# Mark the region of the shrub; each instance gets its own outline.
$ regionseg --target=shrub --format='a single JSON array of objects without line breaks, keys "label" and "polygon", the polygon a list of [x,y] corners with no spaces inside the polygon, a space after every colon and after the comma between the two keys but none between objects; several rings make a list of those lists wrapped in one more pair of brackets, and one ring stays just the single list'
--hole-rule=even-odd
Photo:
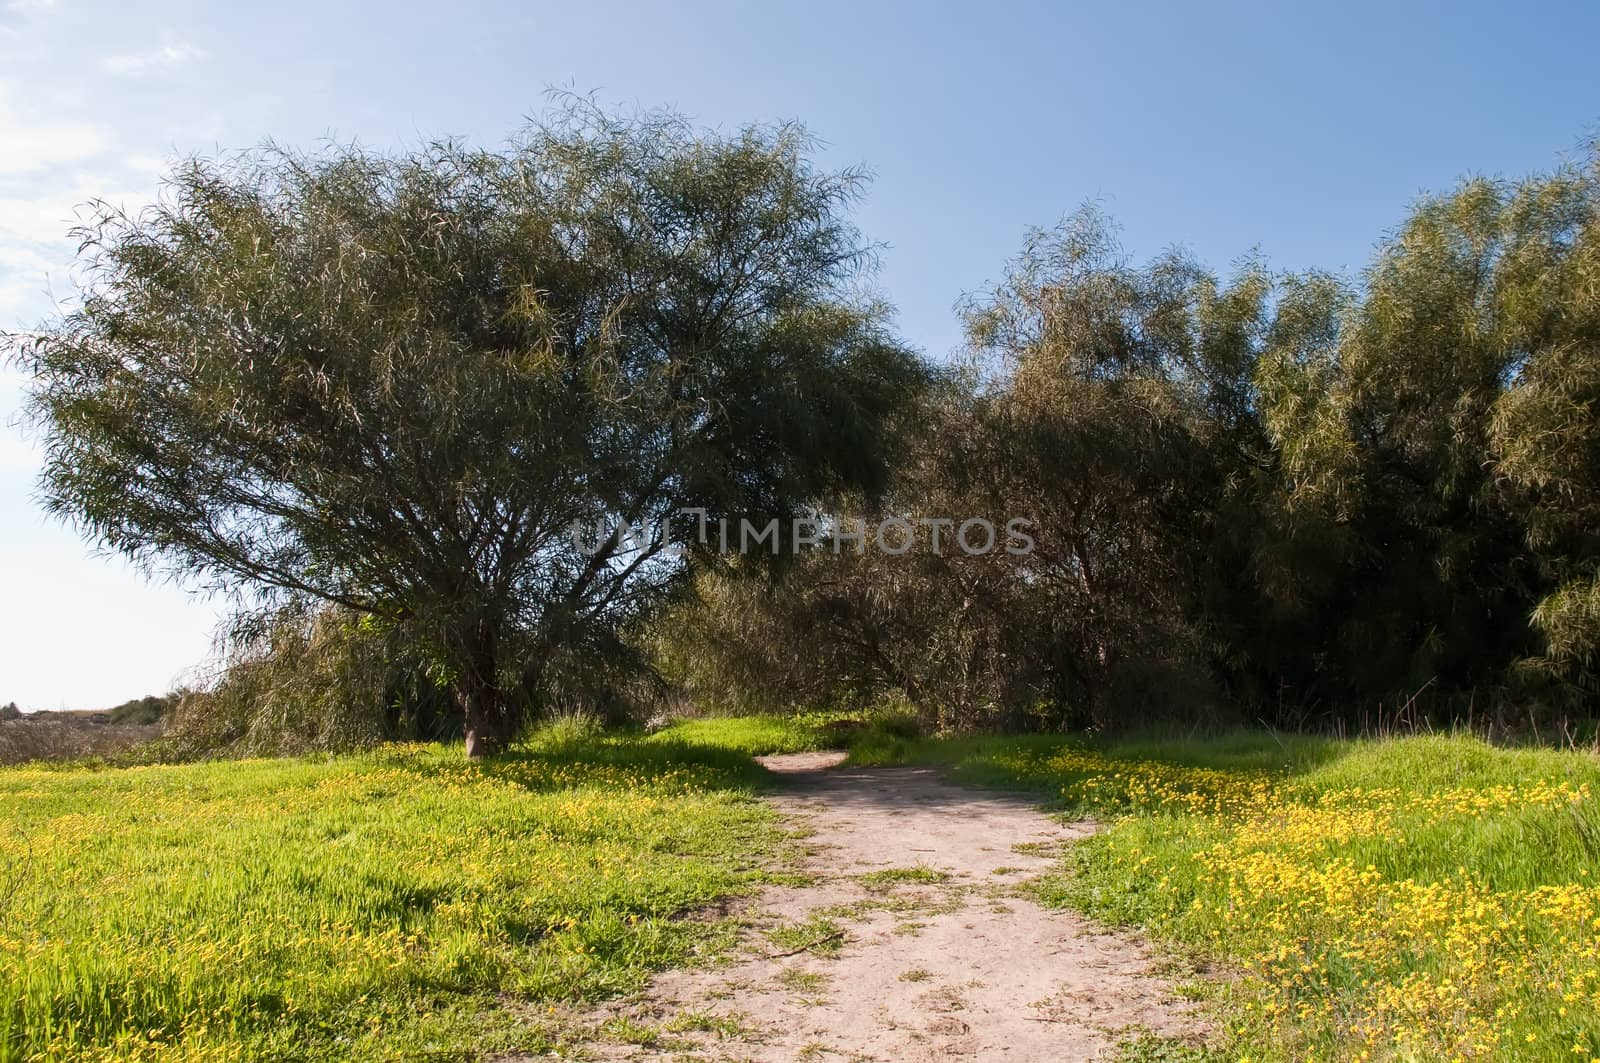
[{"label": "shrub", "polygon": [[184,694],[169,715],[169,751],[183,757],[219,754],[260,755],[342,751],[369,747],[390,739],[436,738],[459,730],[460,719],[443,684],[434,678],[427,662],[401,632],[343,609],[296,603],[288,607],[246,617],[235,623],[211,680]]},{"label": "shrub", "polygon": [[108,722],[115,724],[148,725],[160,722],[183,695],[181,691],[175,691],[163,696],[150,695],[125,702],[111,709],[107,714]]}]

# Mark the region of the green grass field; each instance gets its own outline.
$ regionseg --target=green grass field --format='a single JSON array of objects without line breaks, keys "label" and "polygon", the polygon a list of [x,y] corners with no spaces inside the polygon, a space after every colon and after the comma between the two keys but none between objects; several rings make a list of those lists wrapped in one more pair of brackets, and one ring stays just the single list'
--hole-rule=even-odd
[{"label": "green grass field", "polygon": [[[410,745],[354,757],[119,768],[85,766],[0,768],[0,1059],[456,1058],[545,1045],[550,1007],[627,990],[656,968],[690,962],[727,939],[726,925],[685,915],[775,875],[786,836],[757,796],[765,782],[749,755],[821,748],[830,718],[695,720],[647,737],[552,727],[519,754],[485,766],[466,765],[458,749]],[[1346,743],[1265,735],[1096,743],[1057,737],[909,740],[901,727],[875,724],[856,737],[855,763],[940,763],[960,782],[1025,790],[1068,814],[1100,817],[1108,829],[1069,851],[1059,871],[1036,884],[1040,897],[1113,923],[1135,925],[1223,976],[1196,985],[1222,1020],[1216,1059],[1600,1060],[1600,760],[1588,753],[1495,750],[1473,739],[1434,737]],[[1191,1058],[1145,1042],[1134,1058]]]},{"label": "green grass field", "polygon": [[744,754],[748,756],[816,751],[836,746],[839,740],[825,731],[826,724],[841,718],[841,714],[812,713],[793,716],[762,714],[738,717],[709,717],[682,721],[668,729],[651,736],[651,741],[664,741]]},{"label": "green grass field", "polygon": [[1598,1060],[1600,1047],[1600,759],[1590,753],[1497,749],[1465,736],[1342,742],[1251,733],[1227,737],[1092,744],[1055,737],[869,743],[855,751],[856,763],[939,763],[972,784],[1028,790],[1069,814],[1100,817],[1109,829],[1071,850],[1060,873],[1039,884],[1043,898],[1115,924],[1142,926],[1181,951],[1229,975],[1202,987],[1222,1016],[1225,1059]]},{"label": "green grass field", "polygon": [[783,836],[773,816],[752,796],[762,776],[742,754],[664,740],[589,738],[546,742],[490,767],[466,765],[459,748],[403,747],[334,760],[265,760],[111,769],[33,767],[0,770],[0,1058],[458,1058],[472,1050],[539,1046],[539,1004],[593,997],[632,987],[651,969],[682,962],[715,942],[718,925],[681,916],[757,881]]},{"label": "green grass field", "polygon": [[809,712],[786,716],[763,714],[686,719],[652,736],[650,740],[697,746],[729,753],[741,753],[751,757],[782,753],[799,753],[846,747],[857,750],[898,748],[919,732],[914,719],[899,710],[889,708],[853,714],[840,711]]}]

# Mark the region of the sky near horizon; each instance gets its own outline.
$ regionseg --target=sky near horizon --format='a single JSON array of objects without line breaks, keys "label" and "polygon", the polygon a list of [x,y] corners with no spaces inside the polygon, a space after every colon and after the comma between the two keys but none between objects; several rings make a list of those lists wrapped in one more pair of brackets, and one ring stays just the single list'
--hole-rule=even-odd
[{"label": "sky near horizon", "polygon": [[[821,139],[824,165],[865,165],[875,177],[855,216],[868,238],[884,243],[877,284],[897,309],[901,335],[933,358],[959,345],[956,299],[996,279],[1027,233],[1094,199],[1121,224],[1128,250],[1141,259],[1178,244],[1220,270],[1254,252],[1275,269],[1328,268],[1354,274],[1415,197],[1474,173],[1513,176],[1550,168],[1600,130],[1600,4],[1331,3],[1299,12],[1284,4],[870,3],[664,3],[236,4],[0,0],[0,330],[24,329],[73,304],[74,208],[96,197],[133,209],[152,199],[172,158],[276,142],[309,148],[327,137],[382,148],[449,136],[495,146],[543,107],[546,89],[570,88],[615,106],[670,106],[713,128],[797,118]],[[0,700],[32,709],[102,707],[167,688],[207,657],[221,607],[99,555],[71,529],[44,517],[33,498],[39,451],[16,423],[25,381],[10,367],[0,369]]]}]

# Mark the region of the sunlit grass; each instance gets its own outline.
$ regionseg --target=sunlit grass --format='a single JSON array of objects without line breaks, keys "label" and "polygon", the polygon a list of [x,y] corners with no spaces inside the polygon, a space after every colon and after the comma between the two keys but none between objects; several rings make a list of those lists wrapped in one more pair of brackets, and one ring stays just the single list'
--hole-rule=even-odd
[{"label": "sunlit grass", "polygon": [[652,741],[664,741],[756,756],[841,749],[862,750],[883,750],[902,747],[915,741],[920,729],[914,717],[904,710],[890,705],[849,711],[813,711],[790,714],[757,714],[741,716],[717,716],[682,720],[650,737]]},{"label": "sunlit grass", "polygon": [[338,759],[248,761],[116,769],[0,768],[0,1059],[54,1058],[451,1058],[490,1048],[536,1046],[538,1004],[592,997],[636,986],[650,969],[687,961],[716,927],[681,915],[749,885],[780,834],[774,816],[751,795],[761,775],[742,755],[679,742],[565,737],[496,763],[470,766],[456,749],[412,745]]},{"label": "sunlit grass", "polygon": [[1037,791],[1065,810],[1106,819],[1108,830],[1069,851],[1066,869],[1041,884],[1042,896],[1108,921],[1141,926],[1199,956],[1220,960],[1243,977],[1218,982],[1217,1003],[1229,1048],[1250,1059],[1595,1060],[1600,1054],[1600,761],[1587,753],[1496,749],[1471,738],[1426,737],[1341,743],[1250,734],[1211,740],[1091,744],[1056,737],[912,743],[858,749],[859,761],[924,760],[949,764],[958,779]]},{"label": "sunlit grass", "polygon": [[[493,764],[467,765],[458,749],[407,745],[357,757],[122,768],[0,768],[0,1058],[457,1058],[544,1047],[547,1007],[630,989],[655,968],[688,962],[718,941],[718,925],[682,916],[763,878],[782,831],[754,795],[766,782],[748,755],[839,745],[826,717],[693,720],[652,736],[600,736],[568,723],[540,734],[526,751]],[[1092,743],[1055,736],[920,742],[876,721],[845,736],[857,762],[940,762],[960,781],[1032,791],[1059,809],[1104,820],[1109,829],[1069,851],[1063,869],[1037,885],[1042,897],[1115,923],[1134,924],[1231,972],[1212,989],[1228,1059],[1600,1059],[1600,764],[1592,754],[1501,750],[1471,739],[1437,737],[1350,743],[1244,734],[1215,739]],[[790,947],[833,945],[821,926],[800,926]]]},{"label": "sunlit grass", "polygon": [[681,721],[651,737],[651,741],[667,741],[740,752],[753,756],[781,753],[808,752],[840,747],[843,743],[841,735],[827,729],[828,724],[846,717],[841,713],[814,713],[788,715],[764,714],[707,717]]}]

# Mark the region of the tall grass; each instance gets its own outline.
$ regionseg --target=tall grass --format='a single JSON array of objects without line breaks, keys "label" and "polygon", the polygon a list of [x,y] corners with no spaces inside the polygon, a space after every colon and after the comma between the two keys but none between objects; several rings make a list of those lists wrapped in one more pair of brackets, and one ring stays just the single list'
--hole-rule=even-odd
[{"label": "tall grass", "polygon": [[13,719],[0,719],[0,765],[15,765],[38,761],[61,761],[100,757],[117,757],[136,747],[159,739],[163,732],[162,724],[114,723],[105,717],[71,713],[47,714],[40,713]]}]

